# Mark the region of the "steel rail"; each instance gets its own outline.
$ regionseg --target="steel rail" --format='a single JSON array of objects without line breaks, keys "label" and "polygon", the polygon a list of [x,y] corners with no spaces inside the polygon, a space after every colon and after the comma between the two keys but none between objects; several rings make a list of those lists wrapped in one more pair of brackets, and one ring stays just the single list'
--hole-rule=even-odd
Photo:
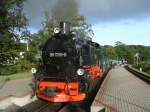
[{"label": "steel rail", "polygon": [[126,66],[124,66],[126,70],[127,70],[138,77],[143,80],[149,84],[150,84],[150,76],[149,76],[144,73],[137,70],[133,68],[128,66],[127,64]]}]

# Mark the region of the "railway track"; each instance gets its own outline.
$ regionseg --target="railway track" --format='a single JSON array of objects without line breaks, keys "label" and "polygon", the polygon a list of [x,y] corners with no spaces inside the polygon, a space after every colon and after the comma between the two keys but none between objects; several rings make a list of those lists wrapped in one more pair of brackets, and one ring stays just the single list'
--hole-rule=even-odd
[{"label": "railway track", "polygon": [[128,66],[124,66],[125,68],[126,69],[130,72],[135,75],[149,84],[150,84],[150,76],[144,73],[137,70],[133,68]]},{"label": "railway track", "polygon": [[16,111],[17,112],[60,112],[58,111],[66,105],[66,103],[50,103],[46,101],[38,100],[21,108]]},{"label": "railway track", "polygon": [[47,104],[42,107],[41,107],[38,109],[32,112],[60,112],[60,110],[67,104],[61,103],[52,103],[54,104],[47,103]]}]

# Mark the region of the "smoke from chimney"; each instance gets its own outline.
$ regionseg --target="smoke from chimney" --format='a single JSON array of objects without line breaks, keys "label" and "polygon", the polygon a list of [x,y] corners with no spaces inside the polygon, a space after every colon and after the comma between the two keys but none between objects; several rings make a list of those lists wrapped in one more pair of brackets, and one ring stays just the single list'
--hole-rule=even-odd
[{"label": "smoke from chimney", "polygon": [[52,18],[58,21],[65,21],[69,20],[78,15],[78,4],[76,0],[57,0],[53,7],[52,6],[51,14]]}]

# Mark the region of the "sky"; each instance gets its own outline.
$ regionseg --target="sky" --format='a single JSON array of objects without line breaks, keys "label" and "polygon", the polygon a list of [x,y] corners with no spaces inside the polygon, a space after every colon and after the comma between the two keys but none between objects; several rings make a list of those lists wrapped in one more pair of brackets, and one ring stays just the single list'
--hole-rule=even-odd
[{"label": "sky", "polygon": [[[74,15],[72,14],[77,12],[81,15],[85,16],[88,22],[92,25],[92,29],[94,30],[94,34],[93,41],[95,41],[102,45],[114,45],[115,41],[120,41],[126,44],[143,45],[145,45],[150,46],[150,0],[27,0],[27,1],[24,6],[24,12],[27,16],[29,21],[29,28],[31,32],[37,32],[41,27],[42,29],[42,23],[44,20],[44,15],[46,10],[50,15],[56,16],[56,20],[59,16],[60,15],[64,18],[62,19],[67,19],[66,16],[70,17]],[[71,5],[74,4],[76,5]],[[58,13],[53,13],[56,12]]]},{"label": "sky", "polygon": [[131,20],[133,21],[128,20],[124,20],[116,22],[104,23],[97,23],[97,24],[93,26],[94,32],[95,34],[93,38],[94,41],[100,43],[102,45],[115,45],[115,42],[118,41],[122,42],[129,45],[143,45],[150,46],[150,18],[146,18],[148,19],[142,21],[138,20]]}]

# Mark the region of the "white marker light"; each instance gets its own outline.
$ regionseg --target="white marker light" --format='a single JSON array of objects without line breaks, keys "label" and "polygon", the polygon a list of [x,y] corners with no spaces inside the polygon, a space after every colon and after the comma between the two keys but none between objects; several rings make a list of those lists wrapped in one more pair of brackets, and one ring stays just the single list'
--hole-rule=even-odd
[{"label": "white marker light", "polygon": [[31,71],[32,74],[34,74],[38,71],[37,70],[36,68],[32,68]]},{"label": "white marker light", "polygon": [[77,72],[78,75],[80,76],[84,75],[85,72],[84,69],[78,69]]},{"label": "white marker light", "polygon": [[60,28],[54,28],[54,33],[57,34],[60,32]]}]

